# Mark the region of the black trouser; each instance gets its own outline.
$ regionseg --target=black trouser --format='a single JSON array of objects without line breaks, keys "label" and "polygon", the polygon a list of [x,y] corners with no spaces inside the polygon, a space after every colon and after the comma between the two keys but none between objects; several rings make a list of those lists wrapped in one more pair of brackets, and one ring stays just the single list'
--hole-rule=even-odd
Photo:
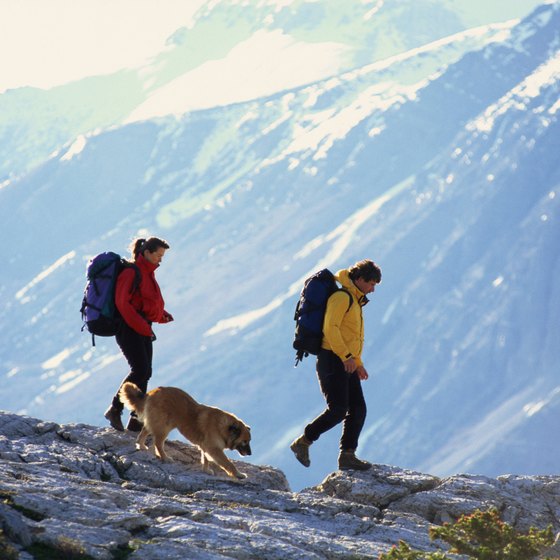
[{"label": "black trouser", "polygon": [[317,358],[317,374],[321,390],[327,402],[327,408],[305,428],[304,435],[311,441],[315,441],[324,433],[343,421],[343,429],[340,444],[340,450],[355,450],[358,445],[358,441],[366,416],[366,405],[360,380],[356,371],[350,374],[345,371],[343,363],[337,355],[328,350],[322,349]]},{"label": "black trouser", "polygon": [[[152,374],[153,343],[151,337],[141,335],[131,328],[124,321],[116,336],[116,340],[130,367],[130,372],[120,385],[127,381],[131,382],[137,385],[143,392],[147,392],[148,381]],[[124,406],[120,400],[117,392],[112,401],[112,405],[122,412]]]}]

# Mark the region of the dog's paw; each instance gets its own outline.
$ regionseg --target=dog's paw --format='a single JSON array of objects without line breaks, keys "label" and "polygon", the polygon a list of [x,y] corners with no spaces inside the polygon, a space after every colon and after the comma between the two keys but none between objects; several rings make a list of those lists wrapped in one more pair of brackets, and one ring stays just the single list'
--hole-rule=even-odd
[{"label": "dog's paw", "polygon": [[203,471],[204,472],[209,475],[217,475],[220,469],[217,469],[210,463],[206,465],[203,465],[202,469]]},{"label": "dog's paw", "polygon": [[149,447],[144,444],[136,443],[136,449],[141,450],[147,451]]},{"label": "dog's paw", "polygon": [[245,479],[247,478],[247,474],[241,472],[237,472],[235,475],[237,479],[241,479],[239,480]]}]

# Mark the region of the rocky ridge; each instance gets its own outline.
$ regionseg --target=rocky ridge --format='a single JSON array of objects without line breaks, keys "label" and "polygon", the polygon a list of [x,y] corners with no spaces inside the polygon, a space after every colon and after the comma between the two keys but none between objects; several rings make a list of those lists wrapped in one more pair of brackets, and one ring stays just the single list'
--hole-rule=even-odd
[{"label": "rocky ridge", "polygon": [[[556,533],[560,531],[560,476],[502,476],[494,478],[466,474],[442,478],[385,465],[376,465],[366,473],[333,472],[318,486],[293,493],[284,474],[276,468],[236,461],[237,466],[249,476],[244,482],[202,473],[197,449],[189,444],[172,440],[167,446],[172,462],[162,463],[151,454],[135,449],[133,435],[83,424],[63,425],[0,411],[0,543],[12,557],[27,560],[33,558],[33,550],[40,547],[70,551],[77,558],[113,559],[124,558],[148,560],[185,559],[374,559],[402,539],[417,549],[436,550],[440,545],[429,540],[428,528],[477,509],[498,508],[504,519],[522,532],[533,526],[544,529],[550,523]],[[560,558],[560,549],[550,553]]]}]

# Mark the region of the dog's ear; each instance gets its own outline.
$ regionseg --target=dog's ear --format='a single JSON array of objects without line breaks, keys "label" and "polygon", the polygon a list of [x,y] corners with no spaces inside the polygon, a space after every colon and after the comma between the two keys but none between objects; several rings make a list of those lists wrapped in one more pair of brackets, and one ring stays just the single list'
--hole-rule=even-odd
[{"label": "dog's ear", "polygon": [[231,433],[234,437],[234,439],[239,437],[241,434],[241,429],[239,425],[237,424],[231,424],[229,427],[230,434]]}]

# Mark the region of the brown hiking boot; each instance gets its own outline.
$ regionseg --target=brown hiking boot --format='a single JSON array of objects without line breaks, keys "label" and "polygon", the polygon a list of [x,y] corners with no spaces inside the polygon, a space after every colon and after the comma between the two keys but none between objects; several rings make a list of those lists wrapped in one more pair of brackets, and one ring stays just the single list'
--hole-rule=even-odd
[{"label": "brown hiking boot", "polygon": [[295,455],[296,458],[303,466],[308,467],[310,466],[309,451],[309,446],[313,443],[303,435],[292,442],[290,448]]},{"label": "brown hiking boot", "polygon": [[355,456],[355,452],[352,450],[342,450],[339,455],[338,460],[338,466],[340,470],[359,470],[364,471],[369,469],[373,466],[371,463],[359,459]]},{"label": "brown hiking boot", "polygon": [[122,411],[119,411],[115,406],[111,405],[104,414],[104,417],[108,420],[110,424],[115,430],[120,431],[124,431],[124,427],[121,418]]}]

